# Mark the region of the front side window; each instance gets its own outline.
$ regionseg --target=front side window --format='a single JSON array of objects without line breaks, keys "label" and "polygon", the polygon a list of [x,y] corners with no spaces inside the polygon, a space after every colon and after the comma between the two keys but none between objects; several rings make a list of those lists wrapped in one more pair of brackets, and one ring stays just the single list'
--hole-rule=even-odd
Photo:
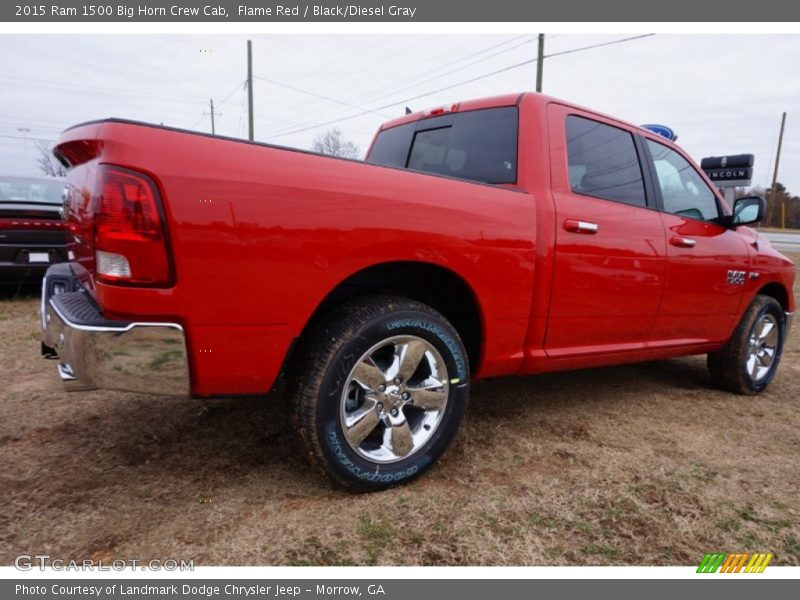
[{"label": "front side window", "polygon": [[383,131],[379,134],[367,159],[369,163],[403,168],[479,182],[494,184],[515,183],[517,176],[517,142],[518,112],[515,106],[455,113],[452,122],[442,126],[425,129],[426,120],[403,125]]},{"label": "front side window", "polygon": [[699,220],[709,221],[719,218],[719,210],[715,195],[691,164],[682,156],[670,148],[647,138],[646,142],[654,162],[657,181],[660,187],[663,205],[666,212]]},{"label": "front side window", "polygon": [[572,191],[580,194],[642,207],[646,206],[646,199],[641,167],[632,134],[622,129],[577,116],[568,116],[566,120],[566,130],[569,178]]}]

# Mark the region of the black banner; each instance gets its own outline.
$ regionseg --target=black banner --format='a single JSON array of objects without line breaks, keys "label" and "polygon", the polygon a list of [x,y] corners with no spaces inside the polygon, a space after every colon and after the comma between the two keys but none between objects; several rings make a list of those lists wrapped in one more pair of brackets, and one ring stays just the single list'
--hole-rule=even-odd
[{"label": "black banner", "polygon": [[440,600],[447,597],[462,600],[485,600],[493,598],[534,600],[538,598],[564,597],[571,598],[646,598],[656,600],[724,598],[728,600],[737,600],[754,597],[783,598],[795,597],[797,585],[793,580],[765,579],[756,575],[733,575],[705,574],[692,579],[666,580],[633,579],[629,580],[533,580],[517,579],[495,580],[447,579],[374,579],[350,580],[342,579],[256,580],[194,579],[180,580],[148,578],[133,580],[81,580],[77,579],[7,580],[0,582],[0,597],[9,600],[193,600],[200,598],[211,600]]},{"label": "black banner", "polygon": [[643,2],[639,0],[571,0],[564,2],[523,2],[516,0],[400,0],[395,3],[372,0],[363,0],[350,4],[333,0],[317,0],[313,2],[245,0],[158,0],[101,2],[96,4],[83,0],[18,1],[0,3],[0,20],[22,22],[225,22],[484,22],[646,22],[650,21],[687,22],[787,22],[800,20],[800,4],[781,0],[762,0],[756,3],[739,0],[706,0],[702,2],[679,0],[668,2]]},{"label": "black banner", "polygon": [[754,163],[754,154],[741,154],[739,155],[733,155],[708,157],[701,159],[701,168],[705,171],[719,169],[746,168],[753,167]]}]

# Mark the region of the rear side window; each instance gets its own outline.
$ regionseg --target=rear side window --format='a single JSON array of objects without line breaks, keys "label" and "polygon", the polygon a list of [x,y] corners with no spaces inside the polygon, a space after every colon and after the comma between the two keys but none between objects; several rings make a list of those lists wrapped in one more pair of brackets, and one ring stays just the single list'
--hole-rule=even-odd
[{"label": "rear side window", "polygon": [[367,162],[374,164],[392,167],[402,168],[406,167],[410,145],[413,138],[414,129],[408,125],[394,127],[380,132],[377,137],[370,152]]},{"label": "rear side window", "polygon": [[642,207],[647,206],[641,166],[632,134],[628,131],[585,118],[569,115],[566,120],[566,126],[569,178],[572,192]]},{"label": "rear side window", "polygon": [[[515,183],[517,176],[517,142],[518,112],[515,106],[456,113],[451,122],[446,124],[440,119],[424,120],[385,130],[379,134],[367,160],[371,163],[404,168],[491,184]],[[427,124],[437,124],[441,125],[425,129]]]}]

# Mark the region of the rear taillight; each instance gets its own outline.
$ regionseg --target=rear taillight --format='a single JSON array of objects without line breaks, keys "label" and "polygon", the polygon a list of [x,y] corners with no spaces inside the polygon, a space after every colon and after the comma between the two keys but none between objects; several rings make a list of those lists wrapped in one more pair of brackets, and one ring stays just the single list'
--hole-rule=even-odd
[{"label": "rear taillight", "polygon": [[114,166],[100,165],[98,177],[98,194],[95,204],[95,242],[97,277],[101,281],[112,283],[127,283],[141,285],[166,285],[171,279],[166,240],[165,223],[158,191],[152,180],[143,174]]}]

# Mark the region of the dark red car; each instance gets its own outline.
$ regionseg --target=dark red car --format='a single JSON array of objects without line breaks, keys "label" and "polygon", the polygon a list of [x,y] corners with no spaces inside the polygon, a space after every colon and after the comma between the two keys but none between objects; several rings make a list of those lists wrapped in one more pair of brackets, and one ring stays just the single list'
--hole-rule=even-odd
[{"label": "dark red car", "polygon": [[51,177],[40,178],[0,176],[0,284],[38,283],[49,265],[67,260],[65,233],[65,224],[61,216],[65,180]]}]

